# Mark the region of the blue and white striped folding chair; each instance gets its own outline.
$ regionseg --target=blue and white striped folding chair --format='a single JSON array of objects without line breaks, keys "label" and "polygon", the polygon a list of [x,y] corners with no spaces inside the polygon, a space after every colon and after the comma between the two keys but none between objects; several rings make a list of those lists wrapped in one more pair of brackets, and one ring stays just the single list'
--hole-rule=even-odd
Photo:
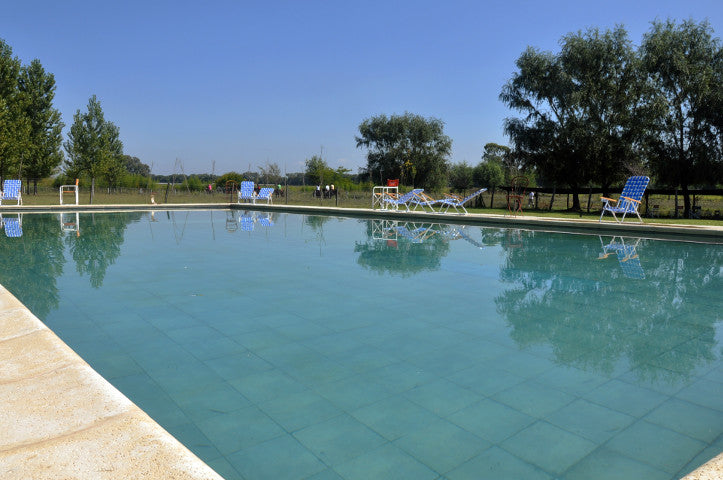
[{"label": "blue and white striped folding chair", "polygon": [[243,201],[254,203],[256,197],[254,191],[254,182],[250,181],[243,181],[238,192],[238,203],[241,203]]},{"label": "blue and white striped folding chair", "polygon": [[18,205],[22,205],[21,190],[21,180],[4,180],[2,190],[2,195],[0,195],[0,205],[2,205],[2,201],[16,200]]},{"label": "blue and white striped folding chair", "polygon": [[400,235],[408,240],[412,243],[422,243],[432,235],[436,232],[428,227],[420,227],[414,228],[410,230],[406,224],[395,227],[396,232]]},{"label": "blue and white striped folding chair", "polygon": [[391,206],[395,209],[399,209],[399,206],[404,206],[408,212],[410,210],[409,205],[411,200],[415,198],[419,194],[423,193],[423,189],[414,189],[409,192],[400,196],[386,194],[382,197],[381,202],[384,207]]},{"label": "blue and white striped folding chair", "polygon": [[[445,198],[438,201],[441,203],[440,212],[447,213],[450,207],[453,207],[457,213],[464,214],[468,214],[464,204],[481,194],[487,190],[487,188],[483,188],[463,198],[453,195],[449,195]],[[464,213],[460,212],[459,209],[460,207]],[[442,208],[444,208],[444,212],[442,212]]]},{"label": "blue and white striped folding chair", "polygon": [[274,188],[268,187],[263,187],[265,188],[261,188],[257,196],[256,197],[256,201],[261,200],[266,200],[267,204],[273,203],[272,202],[272,196],[274,192]]},{"label": "blue and white striped folding chair", "polygon": [[23,233],[22,230],[21,218],[19,214],[17,218],[7,219],[3,219],[6,236],[12,238],[16,238],[21,237]]},{"label": "blue and white striped folding chair", "polygon": [[[601,215],[599,221],[601,222],[606,211],[612,214],[616,222],[622,223],[628,213],[635,213],[642,224],[643,222],[638,210],[640,205],[645,191],[650,180],[648,176],[633,176],[628,179],[618,200],[605,197],[600,197],[604,202]],[[622,213],[622,216],[619,220],[615,213]]]},{"label": "blue and white striped folding chair", "polygon": [[425,211],[428,207],[433,214],[434,212],[434,206],[439,203],[441,203],[441,200],[436,200],[430,197],[424,193],[420,192],[410,199],[409,206],[414,205],[413,211],[420,207]]}]

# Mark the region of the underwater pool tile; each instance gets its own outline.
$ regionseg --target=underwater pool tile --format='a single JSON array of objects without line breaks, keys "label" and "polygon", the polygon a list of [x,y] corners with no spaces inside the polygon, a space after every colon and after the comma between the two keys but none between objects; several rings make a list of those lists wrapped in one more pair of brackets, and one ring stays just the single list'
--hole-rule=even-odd
[{"label": "underwater pool tile", "polygon": [[584,398],[592,402],[635,417],[640,418],[655,408],[669,397],[656,391],[629,383],[614,379],[583,395]]},{"label": "underwater pool tile", "polygon": [[214,445],[224,456],[244,448],[258,444],[277,437],[285,435],[284,430],[263,412],[254,406],[250,406],[232,412],[216,415],[196,423],[207,438],[211,439]]},{"label": "underwater pool tile", "polygon": [[208,360],[204,362],[209,368],[219,376],[227,380],[232,380],[242,378],[250,374],[269,370],[274,367],[265,360],[249,351],[243,352],[216,358]]},{"label": "underwater pool tile", "polygon": [[514,479],[537,480],[552,480],[552,477],[535,466],[516,457],[498,447],[494,446],[449,472],[445,476],[450,480],[491,480]]},{"label": "underwater pool tile", "polygon": [[167,428],[168,432],[170,433],[196,455],[201,458],[211,461],[223,458],[221,454],[207,437],[201,431],[194,423],[186,423]]},{"label": "underwater pool tile", "polygon": [[723,402],[720,401],[723,396],[723,384],[718,382],[714,382],[704,379],[698,379],[680,391],[677,396],[692,403],[710,408],[719,411],[723,411]]},{"label": "underwater pool tile", "polygon": [[587,401],[582,399],[578,399],[548,416],[547,421],[570,432],[597,443],[602,444],[634,422],[636,418]]},{"label": "underwater pool tile", "polygon": [[606,446],[611,449],[624,455],[629,456],[670,474],[676,473],[682,465],[686,464],[707,446],[702,442],[660,426],[644,421],[638,421],[611,439]]},{"label": "underwater pool tile", "polygon": [[[646,416],[644,420],[708,443],[715,440],[723,431],[723,411],[712,409],[672,397]],[[723,402],[723,396],[720,401]]]},{"label": "underwater pool tile", "polygon": [[441,417],[445,417],[480,400],[480,395],[475,393],[448,380],[442,379],[438,379],[407,391],[403,394],[406,398]]},{"label": "underwater pool tile", "polygon": [[368,453],[342,464],[335,466],[335,470],[346,480],[436,480],[439,475],[397,447],[391,444],[386,444]]},{"label": "underwater pool tile", "polygon": [[245,448],[229,456],[228,460],[241,474],[245,479],[301,480],[305,479],[326,469],[325,465],[292,437],[287,434],[250,447]]},{"label": "underwater pool tile", "polygon": [[317,423],[298,431],[293,434],[296,439],[326,464],[332,466],[345,462],[368,452],[387,442],[384,438],[373,431],[367,426],[345,413],[322,422]]},{"label": "underwater pool tile", "polygon": [[594,450],[597,446],[592,442],[543,421],[538,421],[503,442],[501,447],[513,454],[545,471],[556,475],[560,475]]},{"label": "underwater pool tile", "polygon": [[312,391],[304,391],[276,398],[258,404],[261,409],[288,432],[294,432],[303,428],[326,420],[339,415],[343,412],[322,396]]},{"label": "underwater pool tile", "polygon": [[591,391],[609,380],[605,376],[590,372],[577,368],[562,365],[564,366],[557,366],[539,376],[537,381],[575,396],[579,396]]},{"label": "underwater pool tile", "polygon": [[247,375],[239,379],[230,380],[229,384],[256,405],[276,398],[304,391],[308,388],[284,373],[277,369],[273,369]]},{"label": "underwater pool tile", "polygon": [[202,361],[210,360],[226,356],[240,354],[248,350],[244,346],[234,341],[227,337],[223,337],[217,339],[200,342],[187,347],[194,357]]},{"label": "underwater pool tile", "polygon": [[484,396],[490,396],[519,384],[525,381],[525,379],[510,372],[494,366],[494,364],[485,363],[458,372],[446,378],[457,384]]},{"label": "underwater pool tile", "polygon": [[443,474],[459,466],[491,446],[489,442],[447,421],[439,419],[431,422],[423,428],[395,440],[393,443],[436,472]]},{"label": "underwater pool tile", "polygon": [[395,396],[380,401],[368,406],[352,411],[351,414],[358,420],[389,440],[393,440],[422,428],[429,423],[439,418],[438,416],[410,401],[400,396]]},{"label": "underwater pool tile", "polygon": [[510,388],[499,392],[490,397],[495,400],[533,417],[539,418],[543,418],[571,403],[576,397],[556,389],[534,381],[526,381]]},{"label": "underwater pool tile", "polygon": [[513,435],[534,422],[534,418],[512,408],[490,399],[485,399],[450,415],[447,419],[462,428],[493,443],[498,443]]},{"label": "underwater pool tile", "polygon": [[368,379],[360,378],[357,374],[334,382],[331,382],[315,387],[315,391],[327,399],[340,409],[348,412],[374,403],[380,400],[390,397],[394,394],[382,385]]},{"label": "underwater pool tile", "polygon": [[599,480],[640,479],[653,480],[670,480],[669,474],[604,447],[600,447],[569,469],[562,478],[566,480],[588,480],[592,479]]},{"label": "underwater pool tile", "polygon": [[207,385],[200,389],[171,396],[178,406],[183,410],[186,415],[194,421],[200,421],[216,415],[221,415],[229,413],[251,405],[251,402],[225,381]]}]

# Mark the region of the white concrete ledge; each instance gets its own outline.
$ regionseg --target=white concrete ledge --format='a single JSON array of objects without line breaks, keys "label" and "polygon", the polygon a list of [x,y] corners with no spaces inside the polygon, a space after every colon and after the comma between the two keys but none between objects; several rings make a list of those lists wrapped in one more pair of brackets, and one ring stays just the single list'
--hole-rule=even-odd
[{"label": "white concrete ledge", "polygon": [[223,479],[104,379],[40,321],[7,290],[0,285],[0,424],[0,476],[3,480],[40,479],[44,480],[87,479],[115,480],[136,479],[220,480]]}]

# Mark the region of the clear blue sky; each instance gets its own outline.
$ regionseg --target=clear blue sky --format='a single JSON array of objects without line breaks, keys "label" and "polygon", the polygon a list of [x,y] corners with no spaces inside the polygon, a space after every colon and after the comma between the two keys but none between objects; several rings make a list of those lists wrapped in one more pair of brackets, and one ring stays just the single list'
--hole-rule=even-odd
[{"label": "clear blue sky", "polygon": [[723,35],[723,0],[488,1],[246,1],[18,1],[5,1],[0,14],[0,35],[25,65],[35,57],[56,77],[56,105],[68,126],[76,110],[85,110],[90,95],[97,94],[108,120],[119,126],[125,152],[153,166],[153,173],[172,174],[177,157],[187,173],[210,172],[215,160],[215,172],[256,170],[260,164],[277,163],[284,172],[302,171],[304,159],[321,152],[331,167],[345,166],[355,171],[366,163],[365,152],[354,145],[359,123],[372,115],[410,112],[445,121],[445,133],[453,139],[452,162],[478,163],[485,142],[508,143],[502,129],[504,118],[513,115],[498,99],[501,88],[515,70],[514,62],[528,45],[557,52],[559,39],[567,33],[593,27],[604,29],[624,24],[636,46],[654,19],[708,20],[719,38]]}]

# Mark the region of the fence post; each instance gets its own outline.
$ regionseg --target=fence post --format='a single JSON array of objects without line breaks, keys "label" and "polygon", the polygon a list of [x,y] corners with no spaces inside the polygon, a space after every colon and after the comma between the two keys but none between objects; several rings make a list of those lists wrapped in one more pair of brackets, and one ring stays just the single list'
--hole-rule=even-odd
[{"label": "fence post", "polygon": [[678,218],[678,190],[676,187],[675,192],[675,218]]},{"label": "fence post", "polygon": [[589,187],[588,201],[587,206],[587,213],[590,213],[591,199],[592,187]]},{"label": "fence post", "polygon": [[552,195],[548,211],[552,211],[552,207],[555,199],[555,194],[556,188],[554,185],[553,188]]}]

